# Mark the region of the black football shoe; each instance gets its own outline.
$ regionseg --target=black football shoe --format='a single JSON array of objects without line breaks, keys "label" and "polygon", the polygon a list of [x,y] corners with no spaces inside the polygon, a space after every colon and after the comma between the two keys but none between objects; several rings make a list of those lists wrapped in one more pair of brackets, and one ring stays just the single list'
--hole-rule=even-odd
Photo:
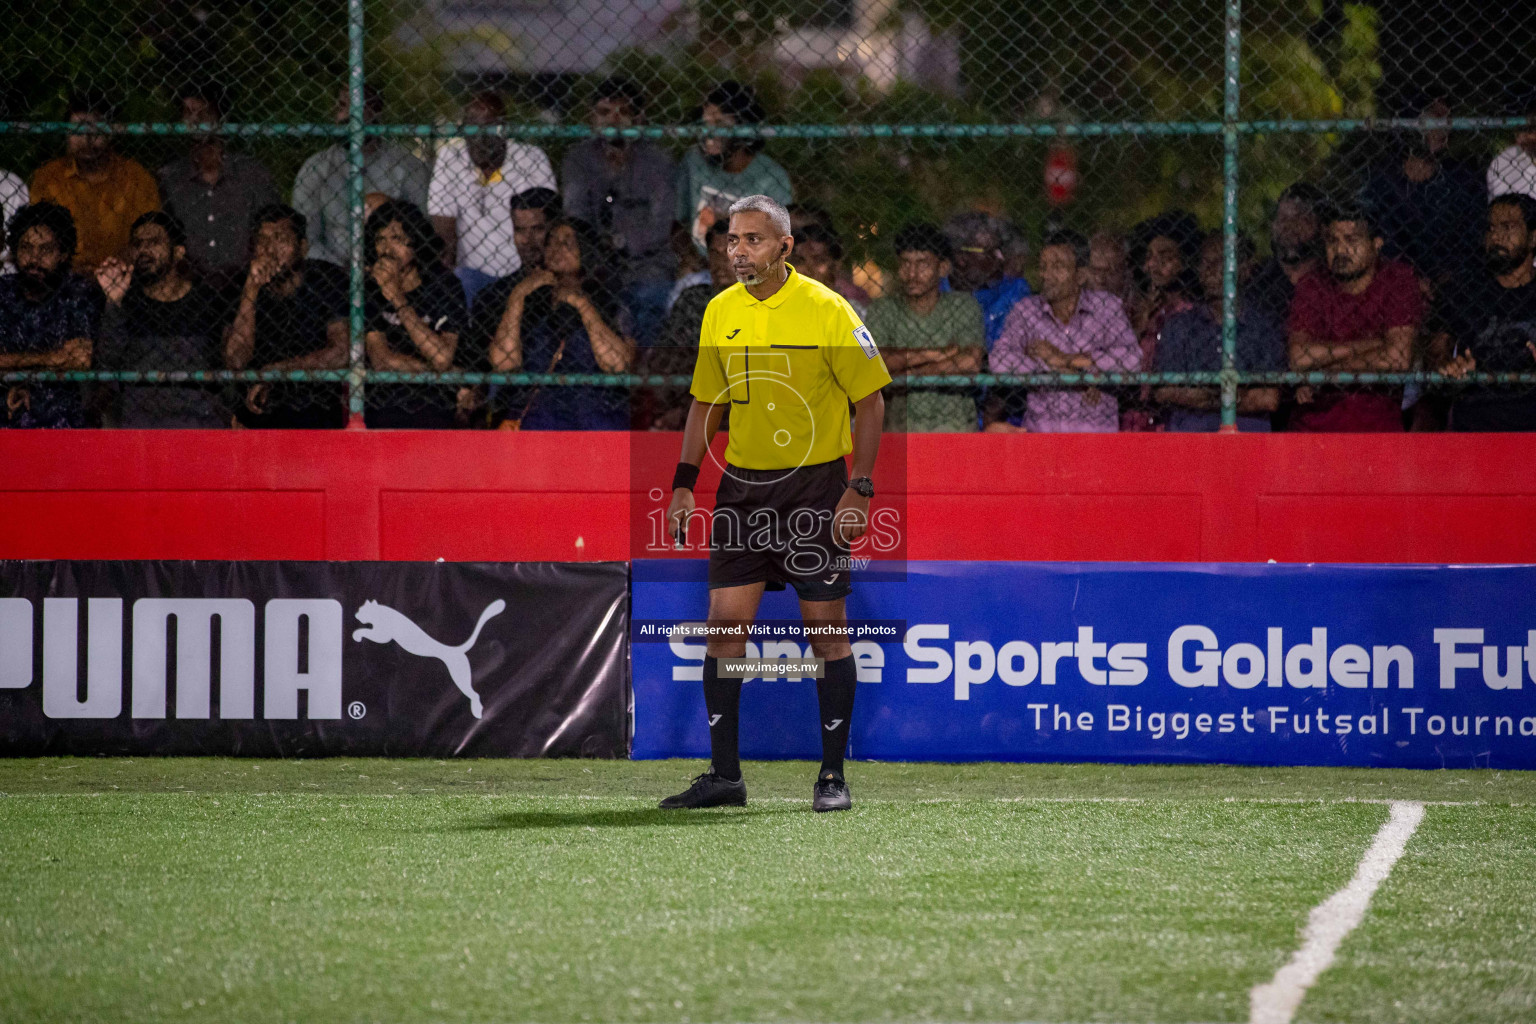
[{"label": "black football shoe", "polygon": [[817,780],[814,786],[812,808],[818,812],[847,810],[851,808],[851,797],[847,784],[842,776],[832,771],[825,771]]},{"label": "black football shoe", "polygon": [[747,795],[744,779],[729,781],[716,774],[711,766],[710,770],[694,778],[689,788],[683,792],[663,799],[659,805],[661,809],[694,809],[724,806],[746,806]]}]

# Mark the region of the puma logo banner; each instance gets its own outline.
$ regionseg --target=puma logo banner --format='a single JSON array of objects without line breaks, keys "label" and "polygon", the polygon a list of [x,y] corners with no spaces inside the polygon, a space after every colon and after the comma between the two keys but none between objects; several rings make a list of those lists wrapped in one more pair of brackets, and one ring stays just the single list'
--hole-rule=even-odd
[{"label": "puma logo banner", "polygon": [[439,660],[447,670],[454,684],[470,702],[473,717],[482,718],[483,708],[482,700],[472,687],[472,672],[467,656],[488,619],[501,613],[506,607],[505,601],[497,599],[484,609],[468,639],[458,646],[449,646],[434,639],[412,620],[394,609],[370,599],[356,613],[357,620],[365,625],[352,633],[353,641],[370,640],[379,643],[395,643],[412,655]]},{"label": "puma logo banner", "polygon": [[283,756],[627,756],[629,580],[624,563],[68,562],[0,562],[0,756],[124,754]]}]

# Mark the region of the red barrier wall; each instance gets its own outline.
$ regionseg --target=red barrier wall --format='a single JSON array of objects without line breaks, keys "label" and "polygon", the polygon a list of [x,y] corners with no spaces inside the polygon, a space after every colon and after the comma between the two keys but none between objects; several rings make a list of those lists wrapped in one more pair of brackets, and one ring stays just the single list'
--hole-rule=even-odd
[{"label": "red barrier wall", "polygon": [[[89,558],[569,560],[630,558],[631,478],[648,488],[668,485],[680,435],[389,432],[0,431],[0,558]],[[1536,562],[1536,436],[1378,435],[914,435],[886,442],[875,482],[885,496],[906,480],[909,557],[926,559],[1205,561]]]}]

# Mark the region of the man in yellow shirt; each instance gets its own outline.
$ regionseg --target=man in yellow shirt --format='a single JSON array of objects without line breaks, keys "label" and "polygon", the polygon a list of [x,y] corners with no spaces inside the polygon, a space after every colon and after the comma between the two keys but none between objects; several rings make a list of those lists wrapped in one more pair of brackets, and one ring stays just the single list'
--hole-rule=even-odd
[{"label": "man in yellow shirt", "polygon": [[[794,585],[805,624],[838,628],[846,624],[845,599],[850,590],[849,548],[866,530],[884,408],[880,389],[892,380],[868,330],[845,298],[784,262],[794,248],[789,216],[782,204],[763,194],[741,199],[730,207],[727,251],[737,282],[711,300],[704,314],[689,411],[668,516],[669,530],[681,540],[694,511],[693,489],[703,457],[727,407],[731,411],[725,470],[710,519],[709,632],[703,675],[713,763],[686,791],[661,801],[666,809],[746,804],[739,759],[737,722],[742,677],[722,677],[720,659],[740,659],[764,589]],[[812,652],[824,662],[817,682],[824,758],[813,791],[813,808],[819,812],[852,806],[843,772],[857,678],[854,658],[846,634],[812,636]],[[853,455],[852,481],[843,458]]]},{"label": "man in yellow shirt", "polygon": [[[87,133],[66,136],[67,155],[45,163],[35,172],[30,185],[31,202],[51,201],[71,211],[79,239],[72,266],[77,272],[88,273],[105,259],[122,255],[130,242],[131,226],[142,214],[160,209],[160,197],[155,178],[137,162],[113,151],[111,135]],[[103,97],[85,93],[70,98],[68,119],[75,124],[97,124],[111,120],[110,108]]]}]

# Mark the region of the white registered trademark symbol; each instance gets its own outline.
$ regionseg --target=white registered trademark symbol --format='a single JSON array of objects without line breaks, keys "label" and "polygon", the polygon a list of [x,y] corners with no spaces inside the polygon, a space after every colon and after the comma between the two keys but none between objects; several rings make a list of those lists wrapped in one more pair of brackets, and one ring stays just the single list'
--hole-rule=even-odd
[{"label": "white registered trademark symbol", "polygon": [[355,720],[363,718],[366,713],[366,707],[361,701],[353,701],[348,706],[348,713],[351,718]]}]

